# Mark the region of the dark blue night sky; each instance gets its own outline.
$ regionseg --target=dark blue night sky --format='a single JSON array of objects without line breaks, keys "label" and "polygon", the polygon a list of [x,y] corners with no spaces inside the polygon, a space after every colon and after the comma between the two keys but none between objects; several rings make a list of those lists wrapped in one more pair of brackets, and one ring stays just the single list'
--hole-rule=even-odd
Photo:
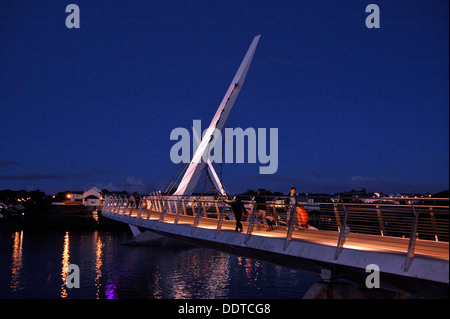
[{"label": "dark blue night sky", "polygon": [[[144,193],[163,188],[179,167],[170,161],[169,151],[175,142],[169,139],[171,130],[177,127],[191,128],[193,119],[201,119],[204,128],[209,124],[254,36],[262,35],[244,86],[231,113],[229,127],[279,128],[279,168],[275,175],[259,175],[259,164],[223,164],[223,181],[230,194],[258,188],[287,192],[294,184],[299,192],[339,192],[364,187],[371,192],[437,192],[449,188],[449,1],[182,1],[84,1],[22,1],[0,0],[0,189],[39,189],[49,193],[67,190],[82,190],[94,185],[101,189],[138,191]],[[366,5],[374,2],[380,7],[381,25],[379,29],[366,29]],[[76,3],[80,9],[80,29],[66,29],[66,5]]]}]

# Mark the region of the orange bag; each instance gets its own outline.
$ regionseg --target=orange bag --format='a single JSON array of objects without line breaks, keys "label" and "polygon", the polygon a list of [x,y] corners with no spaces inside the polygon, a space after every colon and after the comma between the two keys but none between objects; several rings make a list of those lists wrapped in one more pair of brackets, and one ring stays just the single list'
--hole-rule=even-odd
[{"label": "orange bag", "polygon": [[308,222],[309,219],[308,214],[306,210],[303,206],[297,206],[296,209],[298,220],[299,227],[300,226],[306,226]]}]

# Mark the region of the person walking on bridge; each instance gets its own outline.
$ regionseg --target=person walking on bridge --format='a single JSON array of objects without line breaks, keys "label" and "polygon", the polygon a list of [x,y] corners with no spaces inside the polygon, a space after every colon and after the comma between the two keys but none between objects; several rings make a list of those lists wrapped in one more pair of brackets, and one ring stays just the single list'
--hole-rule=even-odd
[{"label": "person walking on bridge", "polygon": [[260,221],[262,221],[264,228],[265,226],[266,231],[269,231],[270,229],[266,219],[267,207],[266,198],[263,196],[261,196],[263,191],[260,189],[258,189],[256,199],[255,197],[256,207],[256,211],[257,215],[256,215]]},{"label": "person walking on bridge", "polygon": [[241,200],[240,196],[235,196],[234,200],[230,202],[226,202],[231,206],[236,222],[236,226],[235,230],[238,232],[242,232],[243,231],[243,227],[241,222],[242,218],[242,214],[245,212],[245,207]]},{"label": "person walking on bridge", "polygon": [[[291,225],[296,229],[298,229],[298,219],[296,209],[297,206],[299,206],[295,193],[296,193],[296,189],[295,187],[291,187],[290,192],[288,196],[285,200],[285,205],[287,213],[286,227],[289,228],[289,224],[292,223]],[[292,222],[291,218],[293,218]]]}]

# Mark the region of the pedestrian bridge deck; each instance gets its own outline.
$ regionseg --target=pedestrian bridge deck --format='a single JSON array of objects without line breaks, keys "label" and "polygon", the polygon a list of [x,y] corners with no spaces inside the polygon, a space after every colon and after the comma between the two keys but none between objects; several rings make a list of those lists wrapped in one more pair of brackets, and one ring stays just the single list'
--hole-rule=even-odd
[{"label": "pedestrian bridge deck", "polygon": [[[405,254],[408,252],[409,238],[404,238],[355,233],[350,232],[345,239],[344,247],[358,250]],[[292,240],[302,241],[335,247],[340,233],[336,231],[313,229],[294,229],[292,235]],[[449,243],[417,239],[415,245],[415,250],[414,255],[443,260],[449,260]],[[285,239],[287,230],[285,226],[279,226],[275,225],[273,230],[267,231],[261,226],[255,228],[252,232],[252,236],[257,236],[273,238]],[[202,217],[196,227],[214,230],[217,230],[218,219]],[[138,209],[133,209],[130,215],[122,216],[118,215],[117,219],[134,225],[133,220],[138,218]],[[192,226],[195,220],[195,216],[181,215],[178,219],[178,225],[185,225]],[[222,220],[221,231],[230,231],[235,232],[235,221],[231,220]],[[168,213],[165,215],[163,223],[174,224],[176,215]],[[150,220],[159,222],[161,213],[152,210]],[[244,230],[248,229],[248,222],[242,222]],[[141,215],[139,219],[147,221],[146,216]]]},{"label": "pedestrian bridge deck", "polygon": [[240,233],[235,231],[236,224],[229,208],[222,200],[182,199],[170,197],[153,197],[149,196],[136,201],[123,197],[107,197],[102,214],[106,217],[165,235],[202,242],[254,250],[278,256],[287,256],[329,264],[362,269],[371,263],[379,264],[381,270],[391,274],[422,279],[447,284],[449,279],[448,206],[401,205],[397,204],[381,205],[362,205],[327,203],[315,204],[305,203],[305,207],[313,205],[317,211],[310,211],[310,222],[319,221],[319,228],[297,229],[291,223],[285,224],[285,218],[273,201],[267,203],[268,216],[271,208],[276,221],[273,230],[268,231],[258,223],[258,217],[254,209],[255,202],[249,201],[248,217],[242,223],[244,232]]}]

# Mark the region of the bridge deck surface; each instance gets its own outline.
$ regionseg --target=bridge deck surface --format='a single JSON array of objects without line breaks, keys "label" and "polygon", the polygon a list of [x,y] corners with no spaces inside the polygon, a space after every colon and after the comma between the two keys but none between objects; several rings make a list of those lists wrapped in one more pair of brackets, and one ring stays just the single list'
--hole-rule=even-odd
[{"label": "bridge deck surface", "polygon": [[[344,248],[380,252],[405,254],[408,250],[409,238],[382,236],[350,232],[347,236],[345,241]],[[292,236],[292,240],[296,240],[303,241],[336,247],[338,241],[339,233],[335,231],[308,229],[293,230]],[[418,255],[431,258],[449,261],[449,243],[418,239],[415,244],[414,255]],[[276,225],[273,230],[267,231],[261,227],[255,226],[251,235],[286,239],[286,227]],[[217,229],[218,219],[202,217],[197,226],[198,228]],[[180,215],[178,221],[178,225],[193,225],[195,216],[186,215]],[[227,220],[223,220],[221,230],[224,231],[235,231],[235,221]],[[163,223],[174,223],[176,215],[168,213],[164,216]],[[159,220],[160,216],[160,212],[151,212],[150,220]],[[248,222],[242,222],[245,233],[248,227]],[[137,210],[134,209],[130,217],[137,217]],[[147,219],[147,213],[143,213],[140,218]]]}]

